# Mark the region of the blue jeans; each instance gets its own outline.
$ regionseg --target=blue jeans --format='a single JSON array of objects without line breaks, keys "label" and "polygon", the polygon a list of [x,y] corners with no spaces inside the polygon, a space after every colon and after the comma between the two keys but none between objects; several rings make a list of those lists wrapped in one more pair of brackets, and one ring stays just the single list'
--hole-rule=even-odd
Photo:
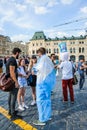
[{"label": "blue jeans", "polygon": [[9,108],[9,112],[11,115],[12,116],[16,115],[15,114],[15,109],[17,97],[18,89],[17,88],[13,88],[12,91],[9,92],[8,103]]},{"label": "blue jeans", "polygon": [[85,77],[84,74],[80,74],[80,77],[79,88],[82,89],[85,81]]}]

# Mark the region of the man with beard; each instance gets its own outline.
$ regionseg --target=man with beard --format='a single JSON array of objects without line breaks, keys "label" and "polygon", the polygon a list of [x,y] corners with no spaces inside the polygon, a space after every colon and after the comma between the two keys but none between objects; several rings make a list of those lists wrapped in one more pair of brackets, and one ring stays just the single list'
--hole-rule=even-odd
[{"label": "man with beard", "polygon": [[10,74],[10,77],[14,80],[15,84],[15,86],[9,93],[8,103],[9,109],[9,113],[7,114],[11,115],[11,120],[14,120],[19,118],[21,117],[17,115],[17,111],[15,111],[15,108],[17,96],[19,85],[17,80],[18,76],[17,69],[17,65],[16,58],[17,60],[21,51],[19,48],[15,48],[12,50],[12,54],[13,54],[8,60],[6,66],[6,72],[9,76]]}]

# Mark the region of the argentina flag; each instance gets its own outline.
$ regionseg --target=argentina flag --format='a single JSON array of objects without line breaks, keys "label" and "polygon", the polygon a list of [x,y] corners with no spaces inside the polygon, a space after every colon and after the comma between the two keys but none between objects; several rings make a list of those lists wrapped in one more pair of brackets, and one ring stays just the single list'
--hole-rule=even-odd
[{"label": "argentina flag", "polygon": [[51,60],[48,56],[44,55],[42,55],[37,64],[35,68],[37,72],[37,78],[36,93],[36,97],[38,110],[39,116],[39,121],[44,122],[48,120],[49,120],[49,119],[51,116],[51,91],[55,85],[56,80],[55,69],[54,71],[54,66]]}]

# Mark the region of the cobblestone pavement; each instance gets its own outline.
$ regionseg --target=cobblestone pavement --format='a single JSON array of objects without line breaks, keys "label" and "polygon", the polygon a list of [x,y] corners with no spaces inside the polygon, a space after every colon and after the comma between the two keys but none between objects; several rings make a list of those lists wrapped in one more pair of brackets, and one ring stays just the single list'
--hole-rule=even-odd
[{"label": "cobblestone pavement", "polygon": [[[32,100],[31,94],[31,90],[30,87],[27,88],[25,102],[26,100],[26,103],[29,107],[29,109],[24,111],[23,113],[19,112],[23,117],[23,121],[24,121],[34,127],[32,127],[32,128],[25,130],[35,130],[33,128],[35,128],[39,130],[87,130],[87,87],[86,86],[87,82],[87,78],[84,86],[84,90],[79,91],[79,89],[78,85],[74,86],[75,98],[75,103],[73,104],[70,103],[70,100],[68,103],[64,104],[62,101],[62,97],[61,80],[61,76],[58,76],[57,81],[56,88],[55,86],[54,93],[51,98],[52,98],[52,109],[53,111],[52,116],[52,120],[48,122],[47,122],[46,126],[43,127],[39,126],[38,127],[33,125],[32,122],[33,120],[38,119],[38,115],[37,108],[36,106],[32,107],[31,108],[30,104]],[[23,130],[17,125],[13,123],[15,122],[12,122],[3,115],[4,114],[0,112],[0,130]],[[7,101],[8,93],[0,91],[0,106],[6,109],[7,111],[8,107]]]}]

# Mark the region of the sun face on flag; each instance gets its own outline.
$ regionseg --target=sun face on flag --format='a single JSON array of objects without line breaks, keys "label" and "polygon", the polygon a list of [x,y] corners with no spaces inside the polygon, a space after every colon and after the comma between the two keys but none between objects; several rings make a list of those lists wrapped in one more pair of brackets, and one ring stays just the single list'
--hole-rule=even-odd
[{"label": "sun face on flag", "polygon": [[67,46],[66,42],[63,42],[59,44],[60,56],[60,60],[64,61],[69,59],[69,54],[67,50]]},{"label": "sun face on flag", "polygon": [[67,47],[66,42],[63,42],[59,44],[60,53],[68,52],[67,51]]}]

